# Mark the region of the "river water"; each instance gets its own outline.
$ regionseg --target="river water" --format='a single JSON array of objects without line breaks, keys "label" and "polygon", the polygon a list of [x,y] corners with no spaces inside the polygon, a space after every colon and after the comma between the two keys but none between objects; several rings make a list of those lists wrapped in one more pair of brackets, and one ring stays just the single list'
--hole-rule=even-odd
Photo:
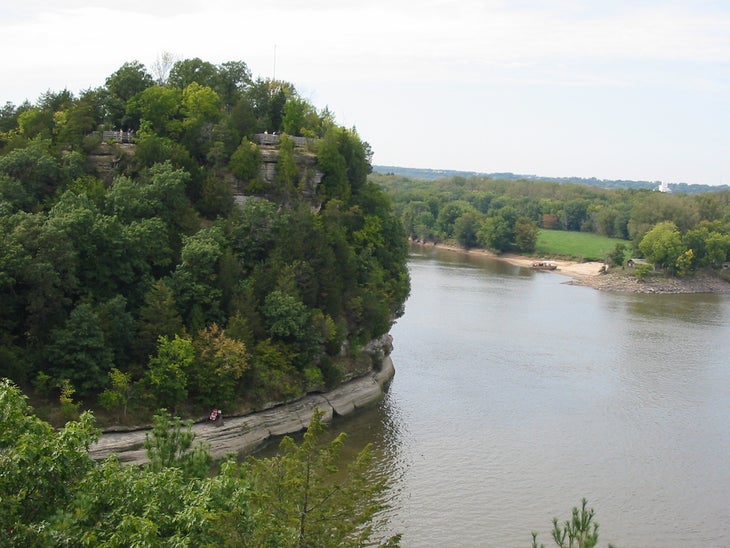
[{"label": "river water", "polygon": [[335,424],[347,432],[353,451],[372,442],[379,453],[379,470],[392,478],[393,509],[389,512],[391,531],[403,533],[402,546],[445,546],[530,547],[532,530],[547,547],[554,545],[549,533],[553,516],[565,521],[584,496],[596,511],[601,546],[636,547],[730,547],[730,297],[713,295],[642,295],[609,293],[567,284],[564,275],[532,271],[483,257],[419,247],[413,248],[409,263],[413,289],[403,317],[393,326],[395,377],[384,400],[378,406]]}]

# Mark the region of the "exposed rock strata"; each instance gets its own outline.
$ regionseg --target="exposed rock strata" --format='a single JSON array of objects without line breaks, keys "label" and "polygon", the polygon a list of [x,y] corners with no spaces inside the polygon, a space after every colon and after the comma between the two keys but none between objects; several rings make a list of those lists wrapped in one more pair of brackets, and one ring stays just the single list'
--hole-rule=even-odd
[{"label": "exposed rock strata", "polygon": [[97,146],[87,156],[87,162],[90,170],[107,183],[111,183],[112,178],[116,170],[125,157],[129,157],[134,156],[136,145],[125,143],[102,143]]},{"label": "exposed rock strata", "polygon": [[[224,417],[224,425],[215,427],[207,421],[194,424],[191,428],[199,440],[209,444],[212,457],[219,459],[231,453],[251,453],[272,437],[299,432],[307,427],[316,406],[323,412],[325,421],[331,420],[334,414],[343,416],[377,402],[383,395],[386,387],[395,374],[391,357],[384,356],[380,369],[350,381],[327,393],[308,395],[297,401],[240,417]],[[147,429],[130,432],[105,433],[90,449],[90,456],[99,461],[113,454],[117,454],[121,462],[132,464],[142,464],[147,461],[146,452],[143,446]]]}]

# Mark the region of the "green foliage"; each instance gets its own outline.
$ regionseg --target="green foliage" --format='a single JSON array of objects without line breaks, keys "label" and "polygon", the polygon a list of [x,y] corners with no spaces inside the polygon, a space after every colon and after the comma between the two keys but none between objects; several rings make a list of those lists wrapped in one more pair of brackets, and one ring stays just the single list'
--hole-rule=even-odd
[{"label": "green foliage", "polygon": [[283,196],[288,201],[297,188],[298,179],[297,181],[298,170],[294,158],[294,142],[285,134],[280,137],[279,158],[276,167],[276,181]]},{"label": "green foliage", "polygon": [[623,266],[625,261],[626,255],[627,246],[622,243],[617,243],[613,250],[607,256],[608,263],[612,266]]},{"label": "green foliage", "polygon": [[153,472],[159,472],[167,468],[179,468],[186,478],[197,477],[202,478],[208,473],[212,462],[208,447],[200,443],[194,445],[195,435],[192,431],[190,422],[185,423],[178,417],[173,417],[165,409],[161,409],[153,416],[153,427],[150,433],[146,434],[144,445],[149,461],[147,468]]},{"label": "green foliage", "polygon": [[286,345],[280,342],[275,344],[270,338],[257,343],[252,357],[251,384],[255,390],[252,395],[257,399],[261,399],[273,401],[280,401],[289,399],[301,394],[301,381],[293,365],[294,357]]},{"label": "green foliage", "polygon": [[[108,77],[104,87],[85,91],[77,98],[68,91],[44,93],[36,105],[6,106],[0,115],[0,281],[0,359],[2,372],[26,384],[43,372],[53,386],[65,378],[77,389],[78,404],[99,403],[112,413],[102,415],[124,421],[125,398],[108,373],[122,371],[135,391],[134,406],[193,408],[213,403],[247,407],[261,400],[297,397],[306,389],[337,378],[338,367],[331,366],[347,339],[359,344],[386,331],[402,312],[409,289],[405,235],[388,199],[379,187],[367,181],[373,152],[354,130],[338,127],[327,108],[319,112],[284,81],[253,80],[243,61],[214,65],[198,59],[179,60],[173,67],[168,55],[155,68],[157,83],[139,61],[128,62]],[[261,155],[252,135],[265,131],[280,135],[275,185],[260,184]],[[101,129],[134,133],[133,144],[105,142]],[[323,175],[322,184],[301,189],[301,181],[310,181],[313,154]],[[284,125],[292,134],[310,136],[305,153],[280,131]],[[214,324],[238,335],[210,336],[221,344],[205,343]],[[245,339],[237,369],[225,361]],[[115,163],[107,167],[103,158],[111,151]]]},{"label": "green foliage", "polygon": [[[74,96],[67,91],[44,94],[36,105],[5,106],[0,122],[0,369],[25,384],[35,379],[36,396],[54,403],[60,387],[59,407],[51,416],[78,417],[81,407],[96,402],[122,422],[129,406],[195,410],[202,406],[240,406],[294,398],[342,377],[340,352],[346,339],[358,343],[386,331],[401,313],[409,289],[405,235],[383,191],[367,181],[373,151],[353,130],[337,127],[328,109],[319,112],[286,83],[252,79],[244,62],[228,62],[216,66],[194,58],[177,62],[165,84],[166,69],[159,72],[157,85],[140,62],[127,63],[107,79],[104,87]],[[88,413],[57,432],[31,414],[25,403],[0,407],[0,544],[24,546],[229,546],[256,545],[274,525],[262,510],[250,510],[251,490],[242,466],[223,462],[220,475],[208,476],[209,457],[180,419],[159,415],[147,443],[151,464],[141,468],[121,465],[114,457],[98,465],[88,458],[88,445],[96,436]],[[249,140],[258,131],[280,132],[284,126],[293,134],[324,138],[307,145],[325,175],[317,196],[302,197],[298,151],[283,139],[278,175],[281,191],[274,201],[244,196],[234,205],[232,192],[247,193],[258,184],[260,152]],[[331,534],[324,524],[308,527],[307,536],[311,545],[326,545],[350,529],[349,539],[367,538],[370,512],[359,508],[338,517]],[[135,131],[133,145],[102,144],[101,129]],[[111,149],[115,156],[111,174],[84,157]],[[359,488],[352,487],[343,508],[357,500]],[[368,505],[366,488],[357,504]],[[13,396],[3,385],[2,402]]]},{"label": "green foliage", "polygon": [[109,373],[110,387],[104,390],[99,396],[99,402],[101,406],[110,411],[117,411],[121,416],[118,415],[118,420],[126,417],[129,402],[132,389],[131,380],[131,375],[123,372],[116,368],[113,368]]},{"label": "green foliage", "polygon": [[497,212],[496,214],[485,219],[478,233],[479,242],[486,247],[498,251],[508,251],[513,247],[515,239],[515,229],[517,221],[517,213],[512,207],[505,207]]},{"label": "green foliage", "polygon": [[313,136],[318,134],[322,125],[320,118],[315,109],[310,103],[303,99],[298,97],[293,97],[286,101],[284,109],[284,116],[282,122],[282,129],[286,134],[298,136],[303,135]]},{"label": "green foliage", "polygon": [[447,203],[442,207],[436,220],[436,226],[442,238],[447,239],[455,238],[455,227],[457,220],[467,213],[475,213],[474,207],[467,202],[459,200]]},{"label": "green foliage", "polygon": [[[595,548],[598,542],[598,531],[599,525],[593,520],[595,513],[592,508],[587,508],[587,500],[582,498],[582,504],[580,510],[576,507],[573,508],[571,519],[561,524],[557,518],[553,518],[553,527],[552,536],[556,545],[561,548]],[[532,548],[538,548],[536,537],[537,533],[532,532],[533,539],[532,544]],[[541,543],[540,548],[545,548]]]},{"label": "green foliage", "polygon": [[405,205],[402,220],[404,228],[408,236],[413,239],[422,240],[429,240],[434,238],[435,234],[434,228],[435,224],[435,218],[426,201],[414,200]]},{"label": "green foliage", "polygon": [[100,326],[99,318],[91,306],[85,303],[81,303],[72,312],[64,326],[53,331],[51,343],[48,348],[47,352],[49,363],[49,369],[57,379],[69,379],[82,396],[87,396],[101,389],[106,382],[107,374],[113,363],[113,355],[104,338],[104,334]]},{"label": "green foliage", "polygon": [[645,280],[654,269],[653,265],[645,264],[639,264],[634,267],[634,274],[637,279],[641,281]]},{"label": "green foliage", "polygon": [[137,329],[138,338],[137,345],[137,358],[146,360],[156,349],[158,338],[162,336],[172,339],[176,335],[181,334],[183,329],[182,319],[177,309],[174,293],[163,278],[154,283],[145,296],[144,305],[140,308]]},{"label": "green foliage", "polygon": [[[63,180],[63,174],[59,163],[52,155],[50,151],[50,142],[38,139],[30,142],[26,147],[15,149],[0,157],[0,174],[7,176],[0,187],[4,198],[9,200],[20,209],[30,211],[52,196]],[[21,186],[13,187],[13,181],[19,182]]]},{"label": "green foliage", "polygon": [[143,65],[137,61],[126,63],[106,79],[106,90],[108,94],[107,106],[112,127],[138,127],[139,121],[139,116],[127,116],[127,102],[140,93],[154,84],[153,80]]},{"label": "green foliage", "polygon": [[[530,252],[530,238],[518,243],[516,231],[512,230],[518,218],[531,221],[543,229],[539,232],[535,250],[538,254],[550,256],[560,255],[592,260],[604,260],[619,242],[637,250],[643,237],[659,223],[673,222],[679,231],[685,248],[667,265],[671,272],[677,257],[687,249],[692,249],[694,254],[690,269],[721,266],[728,255],[724,237],[730,233],[728,229],[730,191],[710,192],[699,195],[671,194],[641,190],[609,190],[576,184],[543,180],[503,180],[480,176],[467,178],[456,176],[433,180],[413,180],[394,174],[374,174],[369,177],[382,186],[391,198],[410,238],[437,242],[454,238],[452,223],[462,215],[463,203],[486,215],[478,234],[479,245],[496,250],[519,249]],[[711,241],[714,247],[712,258],[708,255],[707,244]]]},{"label": "green foliage", "polygon": [[142,135],[153,133],[158,136],[175,138],[180,136],[182,129],[180,110],[182,94],[181,89],[163,86],[150,86],[130,99],[127,104],[127,115],[140,120],[140,126],[143,130]]},{"label": "green foliage", "polygon": [[467,212],[462,215],[455,221],[453,230],[454,236],[458,243],[466,249],[472,248],[477,246],[478,242],[477,232],[478,232],[481,220],[481,215],[473,212]]},{"label": "green foliage", "polygon": [[727,259],[730,253],[730,235],[726,226],[722,223],[702,221],[694,228],[685,232],[682,236],[682,244],[688,251],[692,251],[693,255],[691,259],[691,268],[699,268],[706,267],[719,268]]},{"label": "green foliage", "polygon": [[318,152],[318,168],[323,174],[322,184],[317,188],[323,202],[333,199],[347,200],[350,193],[350,188],[347,178],[347,164],[344,156],[340,153],[339,146],[339,138],[341,130],[333,128],[327,134],[319,145]]},{"label": "green foliage", "polygon": [[[223,461],[215,474],[210,471],[211,460],[206,446],[196,442],[191,426],[163,410],[155,415],[153,429],[144,441],[150,462],[142,467],[123,465],[114,456],[98,464],[89,458],[89,447],[99,436],[90,413],[58,430],[34,415],[20,390],[7,380],[0,381],[0,507],[0,546],[359,546],[377,543],[382,512],[387,507],[385,479],[372,479],[372,451],[368,448],[359,455],[347,473],[339,473],[335,464],[343,443],[343,434],[327,444],[324,440],[321,412],[316,412],[300,446],[287,438],[278,457],[238,464],[233,460]],[[383,546],[398,546],[399,536],[384,540]]]},{"label": "green foliage", "polygon": [[249,356],[245,343],[231,338],[215,324],[199,332],[193,343],[196,349],[196,359],[190,371],[191,387],[195,392],[199,401],[209,407],[227,407],[233,403],[236,397],[238,384],[240,380],[249,367]]},{"label": "green foliage", "polygon": [[631,212],[631,218],[628,224],[629,234],[634,242],[640,242],[643,238],[655,225],[665,222],[672,222],[680,230],[685,231],[693,227],[699,222],[697,198],[689,199],[680,195],[657,193],[649,193],[640,200],[635,202]]},{"label": "green foliage", "polygon": [[61,407],[61,411],[65,419],[68,420],[76,419],[79,417],[80,407],[80,403],[74,401],[73,396],[76,391],[71,382],[67,379],[62,379],[59,384],[60,393],[59,400]]},{"label": "green foliage", "polygon": [[535,251],[539,234],[539,231],[536,223],[527,217],[523,216],[515,221],[514,232],[514,245],[516,250],[527,253],[531,253]]},{"label": "green foliage", "polygon": [[[278,545],[304,547],[310,546],[331,547],[370,545],[376,532],[373,522],[377,514],[387,506],[384,497],[386,487],[385,478],[374,479],[371,474],[373,454],[371,447],[366,447],[354,461],[343,478],[336,464],[346,437],[342,433],[327,444],[323,443],[324,429],[321,411],[316,408],[302,442],[299,446],[288,436],[280,443],[280,455],[267,459],[250,459],[248,463],[252,485],[252,505],[255,510],[270,519],[256,532],[251,544],[259,546]],[[396,546],[399,540],[397,536],[386,541],[387,545]]]},{"label": "green foliage", "polygon": [[199,58],[185,59],[176,61],[172,67],[168,77],[167,84],[173,87],[183,89],[193,84],[204,86],[214,87],[218,78],[218,68],[211,63],[204,61]]},{"label": "green foliage", "polygon": [[262,311],[267,320],[269,333],[274,337],[285,339],[301,339],[305,334],[305,327],[308,320],[308,316],[306,306],[297,298],[277,290],[272,292],[266,297]]},{"label": "green foliage", "polygon": [[685,250],[683,247],[679,230],[673,222],[668,221],[659,223],[646,233],[639,243],[639,248],[647,260],[661,267],[669,268],[672,271],[676,271],[676,264],[679,257]]},{"label": "green foliage", "polygon": [[180,114],[182,121],[182,128],[181,141],[193,157],[202,159],[206,157],[212,145],[212,136],[211,129],[222,115],[220,108],[220,99],[217,93],[209,87],[193,82],[183,89],[181,101]]},{"label": "green foliage", "polygon": [[87,412],[83,413],[79,420],[67,423],[64,428],[56,431],[47,423],[37,418],[32,412],[20,390],[6,379],[1,379],[0,384],[0,498],[0,546],[38,546],[51,545],[42,525],[72,500],[76,488],[84,476],[94,465],[88,454],[88,447],[98,438],[98,432],[94,427],[93,416]]},{"label": "green foliage", "polygon": [[246,183],[253,181],[258,176],[260,161],[260,152],[258,146],[244,137],[241,143],[232,155],[230,159],[229,168],[234,175]]},{"label": "green foliage", "polygon": [[688,273],[692,266],[694,258],[694,252],[692,249],[688,249],[681,254],[677,259],[674,266],[676,272],[678,276],[683,276]]},{"label": "green foliage", "polygon": [[176,336],[172,339],[162,336],[158,340],[157,355],[151,358],[144,378],[145,384],[155,399],[155,405],[174,409],[188,396],[188,383],[187,372],[195,358],[195,352],[191,339]]}]

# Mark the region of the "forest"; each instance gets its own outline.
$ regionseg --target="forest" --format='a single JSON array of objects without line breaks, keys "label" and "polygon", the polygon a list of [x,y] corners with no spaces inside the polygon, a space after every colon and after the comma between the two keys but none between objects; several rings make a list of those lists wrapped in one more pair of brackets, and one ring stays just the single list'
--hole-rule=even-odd
[{"label": "forest", "polygon": [[[5,104],[0,113],[0,375],[26,391],[39,413],[56,425],[78,416],[81,408],[93,408],[100,423],[150,423],[152,413],[161,407],[190,418],[216,407],[244,413],[266,402],[284,401],[337,384],[372,367],[374,358],[359,352],[366,343],[384,334],[402,313],[409,290],[406,237],[390,201],[378,185],[368,180],[373,152],[354,130],[338,126],[331,111],[310,105],[289,82],[253,78],[245,62],[233,61],[217,65],[195,58],[157,64],[153,74],[138,61],[127,62],[107,78],[104,86],[74,94],[66,90],[44,92],[35,103]],[[275,137],[271,146],[256,142],[261,135]]]},{"label": "forest", "polygon": [[607,264],[620,266],[629,257],[644,258],[669,275],[687,275],[699,269],[722,271],[730,257],[730,189],[697,194],[667,193],[644,189],[605,189],[570,183],[532,180],[505,180],[482,176],[466,177],[448,177],[431,181],[415,180],[395,174],[374,173],[369,178],[380,185],[391,198],[408,236],[414,240],[434,242],[451,242],[466,248],[484,248],[499,252],[511,251],[527,254],[534,252],[539,231],[543,229],[591,233],[624,240],[625,250],[603,258]]},{"label": "forest", "polygon": [[[253,78],[244,61],[213,64],[196,58],[162,62],[151,71],[137,61],[126,63],[106,79],[104,86],[74,94],[66,90],[45,92],[35,103],[7,104],[0,110],[0,492],[0,544],[10,546],[398,546],[399,538],[377,529],[388,504],[386,479],[370,476],[371,448],[362,451],[347,472],[336,469],[345,435],[323,442],[321,416],[316,413],[300,445],[285,437],[278,457],[214,463],[180,416],[196,417],[214,407],[241,413],[333,386],[378,364],[361,348],[385,333],[403,312],[409,290],[407,238],[528,251],[539,228],[586,231],[623,238],[640,253],[644,239],[659,227],[678,240],[677,249],[693,250],[686,267],[719,267],[730,251],[729,192],[692,197],[637,191],[608,191],[576,185],[455,177],[428,183],[371,173],[372,150],[355,131],[338,125],[329,109],[318,110],[286,82]],[[105,425],[152,425],[144,445],[150,462],[140,467],[122,465],[114,456],[96,463],[87,452]],[[554,539],[598,538],[584,500],[579,532],[555,521]]]}]

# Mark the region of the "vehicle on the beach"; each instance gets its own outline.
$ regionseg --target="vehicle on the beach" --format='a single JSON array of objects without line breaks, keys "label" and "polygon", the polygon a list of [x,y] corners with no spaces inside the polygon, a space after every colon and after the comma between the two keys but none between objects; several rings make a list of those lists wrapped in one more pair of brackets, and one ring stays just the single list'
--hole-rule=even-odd
[{"label": "vehicle on the beach", "polygon": [[532,262],[531,268],[538,270],[557,270],[557,264],[550,262],[542,261]]}]

